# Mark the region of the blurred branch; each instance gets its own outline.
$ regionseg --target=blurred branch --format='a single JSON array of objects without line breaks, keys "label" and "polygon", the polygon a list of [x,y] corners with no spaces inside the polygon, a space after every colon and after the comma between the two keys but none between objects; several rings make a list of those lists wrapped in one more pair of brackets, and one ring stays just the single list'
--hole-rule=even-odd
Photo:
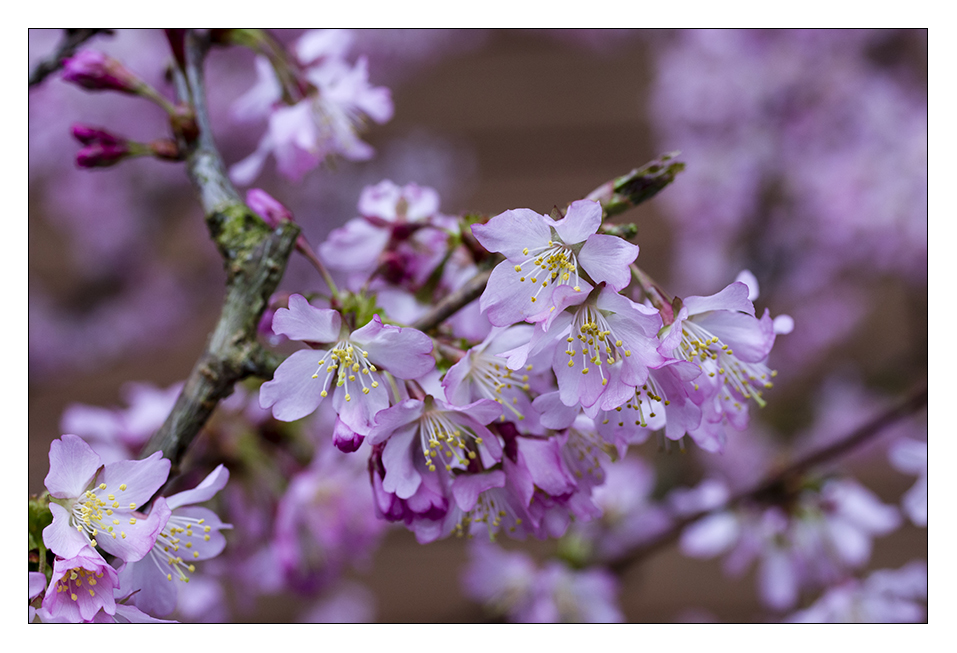
[{"label": "blurred branch", "polygon": [[627,174],[605,183],[587,195],[586,199],[599,201],[603,208],[605,217],[611,217],[650,199],[673,181],[678,173],[684,170],[685,166],[683,162],[672,161],[680,152],[667,153],[637,169],[633,170]]},{"label": "blurred branch", "polygon": [[767,501],[776,497],[788,496],[788,489],[799,486],[800,476],[812,468],[832,461],[877,436],[889,426],[917,412],[927,405],[928,388],[922,387],[897,405],[830,445],[800,458],[781,470],[774,473],[751,489],[734,495],[722,505],[686,516],[676,521],[669,529],[653,540],[636,548],[625,554],[606,563],[611,570],[620,574],[652,553],[676,541],[686,526],[704,517],[749,501]]},{"label": "blurred branch", "polygon": [[478,273],[457,290],[444,298],[427,313],[410,326],[422,331],[427,331],[436,327],[453,314],[479,297],[484,290],[492,271],[489,269]]},{"label": "blurred branch", "polygon": [[33,87],[38,85],[47,77],[61,68],[65,59],[72,57],[79,46],[98,34],[111,35],[113,30],[105,29],[65,29],[64,34],[55,51],[36,66],[30,73],[28,87]]},{"label": "blurred branch", "polygon": [[177,92],[181,101],[191,106],[195,114],[196,133],[177,134],[185,147],[187,172],[199,196],[209,231],[223,258],[227,275],[226,292],[220,316],[206,347],[190,374],[169,416],[141,453],[141,458],[159,450],[172,462],[174,475],[187,449],[211,415],[218,402],[231,394],[235,382],[252,375],[270,375],[273,358],[257,342],[258,323],[281,277],[299,234],[299,227],[286,221],[273,231],[246,206],[228,177],[224,163],[214,143],[206,104],[203,65],[209,44],[194,33],[170,35],[180,64],[175,72]]}]

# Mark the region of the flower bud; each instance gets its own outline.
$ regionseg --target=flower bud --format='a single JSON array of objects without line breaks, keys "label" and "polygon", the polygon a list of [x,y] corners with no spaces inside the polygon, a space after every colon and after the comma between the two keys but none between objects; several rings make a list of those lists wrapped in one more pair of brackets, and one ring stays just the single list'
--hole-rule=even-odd
[{"label": "flower bud", "polygon": [[157,139],[148,144],[149,149],[153,156],[160,159],[172,161],[178,161],[183,159],[182,155],[175,142],[169,139]]},{"label": "flower bud", "polygon": [[292,213],[282,204],[262,189],[254,188],[247,191],[246,200],[247,205],[256,213],[272,228],[277,228],[282,221],[293,221]]},{"label": "flower bud", "polygon": [[111,166],[132,154],[126,142],[118,142],[116,143],[93,143],[86,146],[77,153],[76,162],[78,166],[82,168],[105,167]]},{"label": "flower bud", "polygon": [[100,52],[89,50],[82,50],[64,62],[63,79],[81,86],[90,90],[114,90],[137,95],[144,86],[143,82],[127,69],[118,61]]},{"label": "flower bud", "polygon": [[81,143],[85,145],[97,144],[104,145],[117,145],[122,144],[125,140],[103,129],[77,123],[75,123],[71,130],[74,137]]}]

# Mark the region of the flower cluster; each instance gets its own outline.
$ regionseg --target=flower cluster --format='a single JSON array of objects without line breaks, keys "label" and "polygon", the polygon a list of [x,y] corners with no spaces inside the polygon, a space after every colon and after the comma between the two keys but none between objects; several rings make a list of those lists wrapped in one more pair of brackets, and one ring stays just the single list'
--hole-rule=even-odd
[{"label": "flower cluster", "polygon": [[694,489],[672,494],[672,505],[678,514],[695,512],[703,508],[715,508],[712,513],[687,527],[681,535],[681,551],[691,557],[707,558],[726,553],[725,570],[732,575],[744,574],[753,561],[758,560],[758,591],[763,603],[776,611],[794,609],[802,589],[824,587],[846,578],[849,572],[862,567],[870,558],[872,538],[890,533],[900,525],[901,519],[897,508],[882,503],[873,493],[851,480],[837,479],[825,482],[820,488],[807,487],[787,507],[750,505],[735,509],[719,509],[729,496],[726,487],[718,481],[707,481]]},{"label": "flower cluster", "polygon": [[490,613],[518,623],[616,623],[625,620],[616,604],[617,582],[611,574],[603,570],[576,571],[557,561],[550,562],[540,569],[529,556],[520,552],[507,552],[486,544],[474,544],[470,550],[470,561],[462,579],[467,595],[483,604]]},{"label": "flower cluster", "polygon": [[[390,120],[394,110],[388,88],[370,86],[366,57],[361,57],[352,65],[345,59],[352,37],[347,30],[312,30],[303,35],[295,46],[296,61],[282,63],[295,69],[278,71],[273,68],[277,63],[261,55],[256,58],[257,83],[233,105],[233,117],[241,122],[268,118],[268,128],[255,151],[231,168],[230,175],[237,184],[248,184],[258,176],[267,157],[273,154],[280,174],[297,181],[331,155],[338,155],[350,160],[358,161],[370,159],[375,151],[357,136],[367,117],[380,124]],[[280,79],[291,74],[298,79],[294,89],[284,88]],[[296,100],[289,102],[290,90],[294,91]]]},{"label": "flower cluster", "polygon": [[[765,363],[778,330],[768,314],[756,318],[749,285],[738,281],[711,297],[686,297],[658,307],[625,295],[639,248],[617,236],[599,233],[603,207],[593,200],[576,200],[559,220],[524,209],[510,210],[470,228],[477,245],[469,250],[456,220],[440,215],[436,192],[412,184],[402,188],[387,181],[365,189],[359,203],[360,217],[332,233],[319,250],[332,268],[352,274],[349,284],[406,299],[392,305],[416,304],[418,294],[437,290],[433,270],[458,255],[465,268],[475,267],[476,246],[505,258],[493,270],[477,308],[488,327],[470,335],[452,326],[438,338],[440,359],[447,368],[440,385],[433,374],[432,340],[416,330],[383,324],[378,315],[358,330],[347,326],[353,315],[316,307],[297,294],[274,315],[273,333],[311,345],[289,357],[260,391],[261,404],[281,420],[296,420],[311,413],[330,393],[337,418],[332,437],[342,451],[355,451],[367,437],[372,447],[369,470],[379,515],[407,525],[421,542],[484,530],[492,539],[501,531],[515,538],[561,536],[573,520],[587,521],[603,514],[591,491],[605,482],[605,467],[657,429],[674,441],[687,436],[709,452],[722,450],[725,423],[742,430],[747,424],[749,399],[761,404],[773,374]],[[393,379],[416,380],[402,386]]]},{"label": "flower cluster", "polygon": [[[50,451],[50,470],[44,482],[51,496],[49,507],[54,521],[43,530],[43,543],[55,556],[51,578],[36,614],[43,622],[156,621],[151,615],[167,616],[175,609],[177,588],[173,580],[188,582],[197,562],[217,556],[226,544],[220,529],[227,528],[211,510],[191,505],[211,499],[226,484],[229,474],[223,466],[216,468],[197,488],[166,497],[156,497],[146,513],[141,510],[166,481],[171,463],[158,452],[140,461],[125,460],[102,465],[100,457],[79,437],[68,433],[52,443]],[[115,557],[118,569],[105,560],[98,549]]]}]

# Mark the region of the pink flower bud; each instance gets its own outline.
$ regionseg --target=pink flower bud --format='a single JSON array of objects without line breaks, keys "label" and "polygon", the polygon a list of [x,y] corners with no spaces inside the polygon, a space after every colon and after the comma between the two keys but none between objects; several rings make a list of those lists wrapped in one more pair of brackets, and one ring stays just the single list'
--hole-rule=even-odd
[{"label": "pink flower bud", "polygon": [[293,221],[292,213],[288,209],[262,189],[252,188],[247,192],[246,201],[249,207],[262,218],[270,227],[275,228],[283,221]]},{"label": "pink flower bud", "polygon": [[144,84],[118,61],[100,52],[89,50],[82,50],[64,62],[63,79],[81,86],[90,90],[114,90],[127,93],[137,94]]},{"label": "pink flower bud", "polygon": [[82,168],[107,167],[115,164],[131,154],[130,150],[125,142],[111,143],[93,143],[83,148],[77,153],[76,162],[78,166]]},{"label": "pink flower bud", "polygon": [[104,145],[118,145],[125,142],[125,140],[105,130],[87,125],[77,123],[72,126],[72,134],[79,142],[85,145],[97,144]]}]

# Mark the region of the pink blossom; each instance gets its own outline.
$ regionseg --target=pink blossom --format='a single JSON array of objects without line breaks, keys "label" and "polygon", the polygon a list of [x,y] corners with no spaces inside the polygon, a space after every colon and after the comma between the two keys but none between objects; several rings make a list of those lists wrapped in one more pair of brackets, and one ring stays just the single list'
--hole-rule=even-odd
[{"label": "pink blossom", "polygon": [[64,622],[75,623],[89,621],[101,610],[110,615],[115,613],[114,591],[118,584],[117,572],[90,546],[82,547],[75,555],[68,558],[59,557],[55,560],[50,584],[45,594],[41,607],[37,613],[43,622]]},{"label": "pink blossom", "polygon": [[45,546],[62,558],[75,558],[85,547],[98,545],[109,553],[129,562],[139,560],[149,552],[169,516],[169,510],[155,506],[148,517],[137,511],[137,507],[148,501],[167,479],[171,463],[158,452],[143,460],[111,463],[101,468],[99,457],[79,436],[68,434],[52,442],[50,452],[50,470],[44,482],[51,495],[50,509],[53,514],[53,523],[43,530]]},{"label": "pink blossom", "polygon": [[896,442],[890,450],[890,461],[893,467],[899,471],[917,476],[918,480],[905,494],[902,500],[902,506],[906,514],[916,526],[927,527],[928,457],[928,447],[926,442],[919,442],[915,440],[905,438]]},{"label": "pink blossom", "polygon": [[[240,119],[256,117],[268,112],[268,128],[255,151],[230,169],[230,175],[237,184],[248,184],[258,175],[267,157],[271,154],[275,157],[279,173],[295,181],[300,180],[305,173],[319,165],[328,155],[339,155],[353,161],[368,160],[373,154],[373,149],[357,137],[366,117],[381,124],[392,118],[393,108],[390,91],[385,87],[372,87],[368,81],[367,60],[361,56],[353,66],[339,57],[342,49],[332,48],[312,64],[306,67],[305,76],[314,88],[302,99],[290,106],[281,103],[281,88],[268,61],[260,57],[256,64],[259,81],[234,107],[234,116]],[[311,58],[318,55],[311,35],[299,50]]]},{"label": "pink blossom", "polygon": [[213,558],[221,553],[227,543],[220,530],[231,528],[230,524],[224,524],[213,511],[191,505],[209,500],[225,486],[230,472],[220,464],[196,488],[155,500],[152,510],[167,513],[169,517],[148,554],[142,560],[127,562],[120,571],[120,582],[126,592],[136,592],[130,601],[144,612],[164,616],[175,610],[180,581],[184,584],[189,582],[191,574],[195,572],[195,563]]},{"label": "pink blossom", "polygon": [[[494,326],[506,326],[525,320],[535,322],[541,321],[573,302],[575,294],[589,292],[593,286],[582,277],[586,273],[594,284],[605,282],[617,291],[623,288],[631,281],[628,266],[638,256],[638,247],[616,237],[596,234],[601,222],[601,206],[597,201],[579,200],[571,204],[564,218],[557,221],[528,209],[513,209],[494,217],[486,224],[473,224],[472,231],[478,241],[489,251],[502,253],[507,258],[494,269],[481,299],[481,306]],[[555,289],[566,287],[573,292],[555,297]]]},{"label": "pink blossom", "polygon": [[260,391],[260,403],[263,408],[272,408],[273,417],[282,421],[294,421],[314,412],[324,398],[331,394],[334,407],[343,423],[356,434],[368,435],[374,426],[376,414],[390,405],[380,368],[400,378],[417,378],[434,367],[431,338],[414,329],[383,325],[377,314],[367,325],[353,331],[348,328],[339,313],[333,310],[314,308],[302,295],[291,295],[288,309],[278,308],[273,324],[274,332],[292,339],[315,344],[318,349],[305,349],[292,354],[277,369],[273,380],[263,384]]}]

